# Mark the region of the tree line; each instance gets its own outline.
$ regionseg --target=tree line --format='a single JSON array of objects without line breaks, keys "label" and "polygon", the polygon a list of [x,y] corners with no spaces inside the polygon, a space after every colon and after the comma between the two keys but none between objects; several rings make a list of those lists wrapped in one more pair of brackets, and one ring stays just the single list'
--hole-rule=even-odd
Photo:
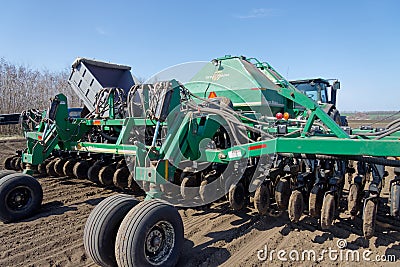
[{"label": "tree line", "polygon": [[[7,61],[3,58],[0,58],[0,114],[20,113],[25,110],[34,108],[41,110],[47,109],[50,103],[50,99],[60,92],[67,96],[69,106],[81,106],[79,98],[74,93],[67,81],[70,71],[66,69],[59,71],[38,70],[28,66],[14,64]],[[13,135],[22,134],[21,125],[0,125],[0,135]]]}]

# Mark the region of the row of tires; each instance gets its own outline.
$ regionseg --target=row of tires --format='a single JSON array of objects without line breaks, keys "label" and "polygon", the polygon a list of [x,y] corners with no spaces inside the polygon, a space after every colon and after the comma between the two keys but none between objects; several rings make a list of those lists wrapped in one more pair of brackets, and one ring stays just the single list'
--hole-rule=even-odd
[{"label": "row of tires", "polygon": [[[239,182],[233,185],[230,185],[226,197],[232,209],[238,211],[242,210],[248,203],[252,202],[257,212],[261,215],[266,215],[271,209],[271,204],[274,203],[277,209],[283,211],[288,211],[289,218],[293,222],[298,222],[304,211],[308,207],[308,214],[313,217],[320,219],[322,228],[327,229],[332,225],[337,208],[337,200],[334,194],[325,194],[320,190],[309,193],[307,206],[305,204],[304,193],[299,190],[291,190],[289,179],[282,178],[274,185],[265,181],[259,185],[253,194],[249,194],[246,189],[243,182]],[[193,188],[194,185],[185,177],[181,182],[180,193],[183,198],[189,200],[199,196],[204,203],[209,203],[209,199],[213,199],[215,192],[210,192],[206,190],[207,180],[202,181],[198,189]]]},{"label": "row of tires", "polygon": [[[85,159],[77,159],[73,157],[52,157],[37,166],[37,173],[43,176],[58,177],[73,177],[79,179],[87,179],[97,184],[105,186],[115,186],[124,189],[128,188],[134,191],[141,190],[134,180],[124,158],[117,161],[96,160],[91,158]],[[20,171],[26,167],[21,162],[21,157],[18,155],[12,157],[7,158],[4,163],[5,168],[9,170]]]},{"label": "row of tires", "polygon": [[[235,185],[231,185],[227,198],[232,209],[238,211],[243,209],[247,203],[253,202],[254,207],[260,215],[266,215],[269,211],[273,211],[272,205],[280,211],[287,211],[289,218],[292,222],[298,222],[304,213],[319,220],[322,229],[329,229],[333,224],[335,219],[338,215],[340,198],[343,196],[338,192],[325,192],[316,187],[306,196],[302,190],[291,190],[287,179],[280,179],[273,189],[270,183],[263,183],[258,186],[253,195],[248,200],[244,185],[240,182]],[[375,226],[377,210],[379,202],[377,197],[370,197],[368,198],[363,195],[364,189],[360,188],[358,184],[351,184],[347,200],[348,205],[347,209],[350,213],[353,220],[357,214],[362,214],[363,222],[363,233],[366,238],[371,238],[375,231]],[[396,196],[392,202],[400,203],[398,199],[399,192],[395,191],[400,189],[400,184],[398,187],[392,186],[392,194]],[[394,209],[399,210],[398,204]]]},{"label": "row of tires", "polygon": [[[274,202],[276,208],[281,211],[287,211],[289,217],[292,222],[298,222],[305,211],[306,211],[304,195],[300,190],[291,190],[288,181],[285,179],[281,179],[277,184],[273,190],[268,183],[261,183],[255,191],[253,197],[250,199],[259,215],[266,215],[271,209],[271,202]],[[308,198],[307,214],[315,218],[320,219],[322,229],[327,229],[332,225],[337,207],[336,206],[336,200],[333,194],[321,195],[320,191],[315,193],[311,193]],[[244,208],[247,201],[245,199],[246,193],[242,182],[230,187],[228,198],[231,208],[235,210],[240,210]]]},{"label": "row of tires", "polygon": [[[5,203],[0,206],[0,221],[6,223],[15,222],[33,215],[36,211],[40,209],[43,198],[43,191],[41,186],[37,179],[27,174],[18,172],[29,166],[21,162],[21,155],[16,155],[5,159],[4,164],[6,170],[0,170],[0,203]],[[97,184],[104,186],[116,186],[123,189],[128,189],[132,192],[138,192],[142,189],[136,183],[131,175],[124,159],[113,162],[100,160],[86,159],[78,159],[71,157],[52,157],[37,166],[37,173],[42,176],[61,177],[74,177],[80,179],[88,179]]]}]

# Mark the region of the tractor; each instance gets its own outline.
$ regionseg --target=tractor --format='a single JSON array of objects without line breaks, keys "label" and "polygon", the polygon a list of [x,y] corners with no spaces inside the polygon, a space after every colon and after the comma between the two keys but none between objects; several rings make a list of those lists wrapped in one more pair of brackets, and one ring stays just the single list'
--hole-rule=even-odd
[{"label": "tractor", "polygon": [[346,116],[341,116],[337,108],[337,92],[340,88],[340,82],[336,79],[330,79],[316,78],[314,79],[308,79],[294,80],[290,81],[298,90],[304,92],[305,94],[316,102],[320,104],[323,109],[340,125],[344,126],[348,126]]}]

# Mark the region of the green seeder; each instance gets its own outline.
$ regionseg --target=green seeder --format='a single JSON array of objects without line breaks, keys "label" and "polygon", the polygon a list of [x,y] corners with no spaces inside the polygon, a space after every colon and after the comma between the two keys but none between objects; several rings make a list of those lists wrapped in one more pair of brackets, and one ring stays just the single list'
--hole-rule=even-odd
[{"label": "green seeder", "polygon": [[[318,104],[297,89],[268,64],[254,59],[228,56],[212,60],[187,82],[183,84],[173,79],[153,84],[135,84],[126,92],[116,87],[103,88],[97,95],[94,107],[87,116],[79,118],[69,118],[67,99],[63,94],[57,95],[36,131],[26,133],[27,147],[22,156],[26,174],[32,174],[47,168],[47,172],[68,174],[106,184],[114,184],[126,189],[141,187],[147,196],[142,204],[128,195],[119,195],[106,199],[93,210],[86,224],[84,242],[86,251],[98,265],[110,265],[131,266],[176,265],[183,243],[183,223],[175,206],[184,207],[206,205],[226,196],[233,210],[240,210],[251,201],[259,214],[264,215],[271,211],[288,211],[291,221],[297,222],[304,211],[319,219],[323,229],[329,228],[333,223],[347,174],[351,185],[348,200],[350,215],[355,216],[362,210],[364,235],[368,238],[374,234],[376,212],[386,166],[400,167],[400,145],[400,121],[395,121],[383,129],[354,129],[341,125],[334,115],[335,105],[327,103]],[[31,202],[15,201],[16,209],[0,210],[0,218],[6,221],[25,216],[36,207],[23,208]],[[399,215],[399,182],[397,176],[391,184],[391,212],[394,217]],[[20,192],[18,200],[32,198],[28,189],[25,195]],[[110,240],[116,235],[115,248]],[[373,177],[366,189],[369,175]],[[352,162],[357,161],[357,172]],[[107,231],[100,230],[107,225]]]}]

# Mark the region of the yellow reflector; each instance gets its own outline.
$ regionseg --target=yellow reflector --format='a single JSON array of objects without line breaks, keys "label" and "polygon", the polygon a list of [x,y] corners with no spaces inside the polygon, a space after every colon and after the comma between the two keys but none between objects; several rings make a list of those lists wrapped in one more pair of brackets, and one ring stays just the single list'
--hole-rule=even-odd
[{"label": "yellow reflector", "polygon": [[288,120],[290,117],[289,113],[285,112],[283,115],[284,120]]}]

